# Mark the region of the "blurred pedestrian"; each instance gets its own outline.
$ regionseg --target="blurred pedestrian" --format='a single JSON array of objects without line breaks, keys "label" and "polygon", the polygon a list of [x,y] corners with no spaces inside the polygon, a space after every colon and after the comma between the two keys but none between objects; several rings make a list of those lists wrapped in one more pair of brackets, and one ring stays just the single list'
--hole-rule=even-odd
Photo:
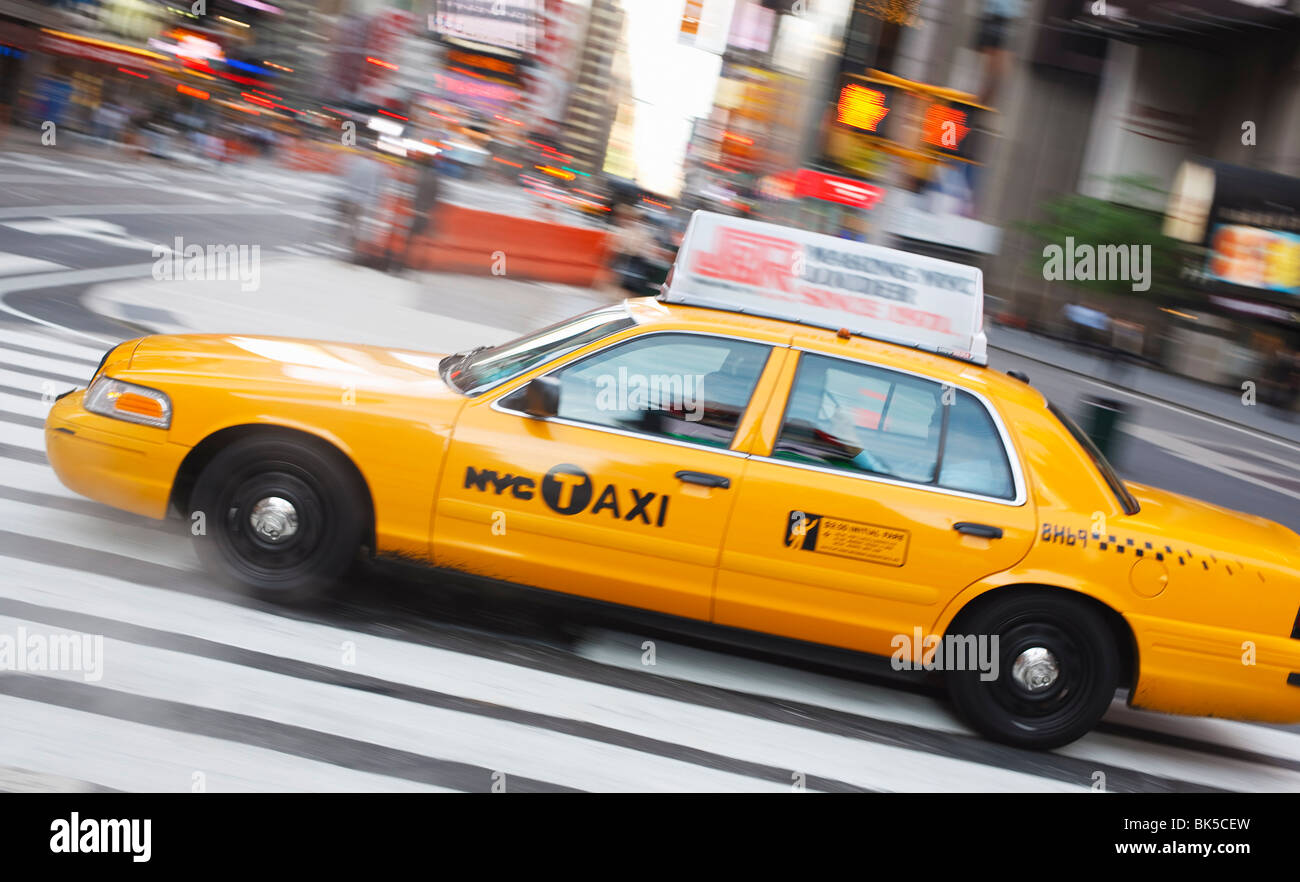
[{"label": "blurred pedestrian", "polygon": [[358,244],[368,209],[375,204],[380,192],[383,176],[380,163],[366,147],[362,146],[350,150],[344,164],[343,187],[337,198],[336,213],[341,228],[343,243],[354,262],[359,261]]},{"label": "blurred pedestrian", "polygon": [[1141,363],[1144,347],[1144,327],[1138,323],[1113,318],[1110,325],[1111,331],[1109,362],[1109,381],[1113,384],[1122,385],[1133,373],[1132,366]]},{"label": "blurred pedestrian", "polygon": [[124,130],[128,122],[128,115],[126,110],[116,103],[109,103],[106,117],[107,137],[111,146],[116,147],[121,144]]},{"label": "blurred pedestrian", "polygon": [[390,265],[397,270],[406,270],[412,268],[413,246],[420,236],[433,236],[436,232],[435,216],[441,192],[441,180],[432,154],[421,152],[414,155],[414,192],[412,200],[412,216],[406,234],[401,255],[394,261],[390,259]]},{"label": "blurred pedestrian", "polygon": [[997,97],[1003,80],[1011,65],[1012,55],[1009,46],[1013,23],[1023,15],[1022,0],[984,0],[976,47],[984,61],[984,80],[980,95],[980,103],[989,107]]},{"label": "blurred pedestrian", "polygon": [[649,255],[658,248],[646,225],[638,215],[637,208],[621,203],[614,208],[614,226],[611,233],[610,266],[617,286],[634,295],[645,295],[649,271]]},{"label": "blurred pedestrian", "polygon": [[1275,407],[1289,419],[1294,420],[1296,416],[1297,399],[1300,399],[1300,351],[1293,351],[1284,346],[1277,349],[1269,366],[1268,373],[1269,384],[1275,391],[1273,397]]}]

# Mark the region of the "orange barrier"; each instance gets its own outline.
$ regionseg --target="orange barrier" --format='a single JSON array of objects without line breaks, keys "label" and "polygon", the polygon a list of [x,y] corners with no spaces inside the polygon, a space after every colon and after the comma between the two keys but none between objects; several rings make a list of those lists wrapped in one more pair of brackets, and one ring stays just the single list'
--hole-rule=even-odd
[{"label": "orange barrier", "polygon": [[604,281],[609,255],[609,232],[584,228],[476,210],[449,204],[439,204],[430,214],[429,234],[417,236],[404,256],[411,214],[409,203],[388,195],[382,204],[378,216],[387,226],[379,241],[364,243],[361,251],[372,259],[382,259],[389,254],[412,269],[482,275],[502,275],[507,277],[588,286]]},{"label": "orange barrier", "polygon": [[291,141],[284,144],[280,150],[281,161],[289,169],[299,171],[321,172],[335,174],[340,172],[343,153],[333,146],[304,141]]}]

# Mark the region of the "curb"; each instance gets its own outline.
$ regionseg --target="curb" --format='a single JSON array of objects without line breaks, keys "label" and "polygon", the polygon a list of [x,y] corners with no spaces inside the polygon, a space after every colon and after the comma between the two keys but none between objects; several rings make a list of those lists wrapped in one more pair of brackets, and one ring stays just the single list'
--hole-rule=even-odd
[{"label": "curb", "polygon": [[1206,411],[1129,388],[1123,387],[1087,373],[1069,368],[1047,360],[990,343],[987,348],[1041,364],[1072,375],[1085,378],[1096,384],[1155,403],[1173,407],[1183,411],[1249,431],[1289,446],[1300,447],[1300,441],[1268,430],[1227,418],[1219,414]]}]

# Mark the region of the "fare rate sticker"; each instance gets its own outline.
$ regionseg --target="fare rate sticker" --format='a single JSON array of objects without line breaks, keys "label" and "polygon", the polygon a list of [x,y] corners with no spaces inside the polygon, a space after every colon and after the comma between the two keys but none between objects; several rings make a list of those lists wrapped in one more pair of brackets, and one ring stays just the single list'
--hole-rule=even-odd
[{"label": "fare rate sticker", "polygon": [[860,522],[800,511],[791,511],[787,521],[785,543],[787,548],[813,552],[889,566],[900,567],[905,563],[910,536],[909,531],[891,527]]}]

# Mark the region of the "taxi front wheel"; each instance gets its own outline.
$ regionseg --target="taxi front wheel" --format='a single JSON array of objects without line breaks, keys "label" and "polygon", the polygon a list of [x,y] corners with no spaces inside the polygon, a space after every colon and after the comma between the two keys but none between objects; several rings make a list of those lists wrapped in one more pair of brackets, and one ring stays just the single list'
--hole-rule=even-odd
[{"label": "taxi front wheel", "polygon": [[205,515],[205,531],[195,536],[197,552],[209,570],[227,575],[237,589],[277,603],[302,604],[319,598],[335,585],[353,560],[362,540],[364,508],[356,482],[339,459],[316,445],[275,437],[249,437],[227,446],[206,465],[195,484],[191,507]]},{"label": "taxi front wheel", "polygon": [[959,618],[952,630],[954,636],[975,636],[980,658],[996,660],[996,668],[966,664],[963,669],[946,671],[947,688],[958,711],[971,726],[989,739],[1032,749],[1051,749],[1070,743],[1092,730],[1112,702],[1120,675],[1119,650],[1113,632],[1095,608],[1068,594],[1046,591],[1016,591],[1003,597],[994,596]]}]

